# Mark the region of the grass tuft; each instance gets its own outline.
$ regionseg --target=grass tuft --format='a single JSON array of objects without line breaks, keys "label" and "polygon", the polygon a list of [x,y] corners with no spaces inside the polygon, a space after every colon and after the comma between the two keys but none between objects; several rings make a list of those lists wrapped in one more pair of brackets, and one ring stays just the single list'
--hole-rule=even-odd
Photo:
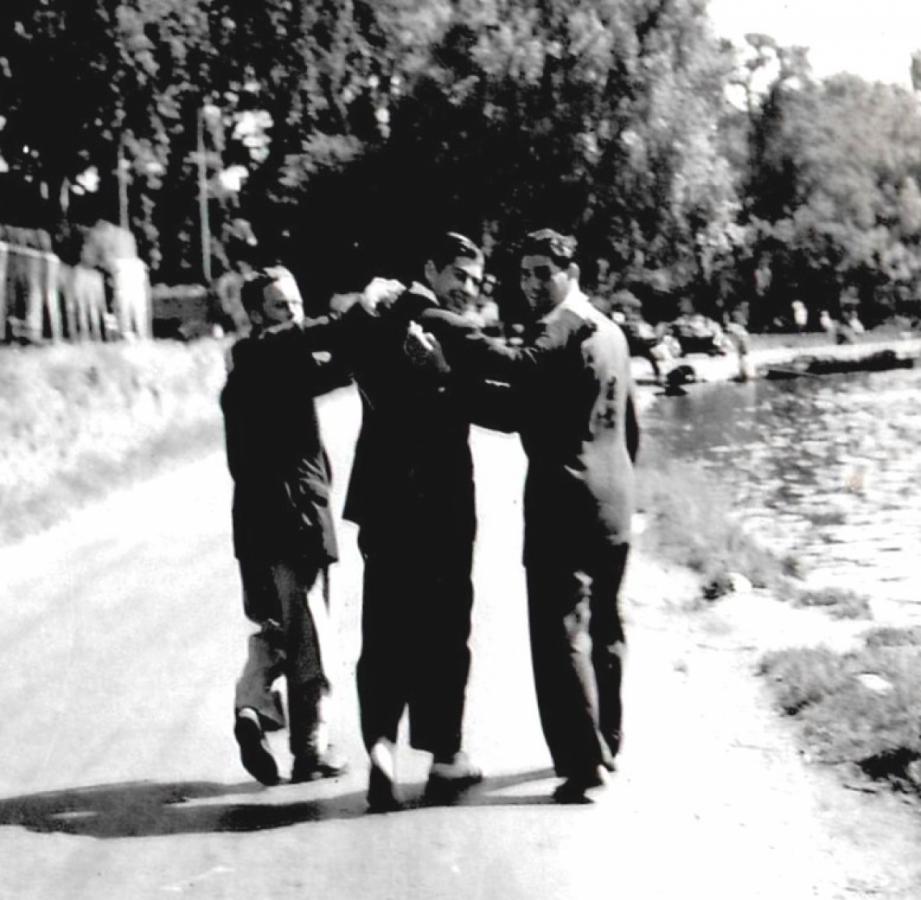
[{"label": "grass tuft", "polygon": [[848,589],[831,587],[816,589],[801,589],[793,592],[793,602],[795,606],[807,608],[820,608],[834,618],[839,619],[871,619],[872,615],[869,600],[866,596]]},{"label": "grass tuft", "polygon": [[731,590],[732,573],[743,574],[756,587],[772,587],[778,584],[788,572],[796,568],[795,559],[781,559],[759,544],[740,527],[729,491],[701,466],[668,457],[655,442],[649,441],[643,448],[638,467],[638,510],[646,515],[647,526],[640,540],[641,546],[648,551],[700,573],[707,599],[715,599]]},{"label": "grass tuft", "polygon": [[769,653],[761,660],[760,673],[768,679],[779,707],[801,725],[803,738],[812,757],[826,763],[854,763],[870,777],[887,781],[897,788],[921,792],[921,674],[921,636],[916,629],[885,628],[869,632],[861,649],[840,655],[826,648],[795,648]]}]

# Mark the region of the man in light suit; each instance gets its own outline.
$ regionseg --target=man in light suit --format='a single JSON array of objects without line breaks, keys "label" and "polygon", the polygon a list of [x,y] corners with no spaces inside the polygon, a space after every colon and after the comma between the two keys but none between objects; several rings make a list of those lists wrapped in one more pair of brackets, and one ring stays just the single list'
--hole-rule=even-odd
[{"label": "man in light suit", "polygon": [[564,779],[553,795],[558,802],[587,802],[587,790],[603,785],[621,745],[621,681],[625,640],[617,599],[627,559],[634,502],[634,462],[639,440],[626,338],[617,325],[597,311],[580,288],[575,239],[545,228],[527,235],[522,252],[519,281],[533,318],[521,348],[509,348],[487,338],[458,317],[430,308],[417,318],[456,375],[470,379],[499,379],[512,386],[507,425],[518,430],[529,461],[524,500],[525,534],[524,563],[526,567],[533,669],[541,722],[557,774]]}]

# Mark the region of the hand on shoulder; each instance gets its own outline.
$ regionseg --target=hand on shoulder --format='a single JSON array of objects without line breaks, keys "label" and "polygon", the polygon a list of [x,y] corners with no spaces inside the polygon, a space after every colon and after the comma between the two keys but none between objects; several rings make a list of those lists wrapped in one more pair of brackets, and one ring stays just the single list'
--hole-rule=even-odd
[{"label": "hand on shoulder", "polygon": [[389,308],[406,289],[402,282],[394,279],[375,277],[366,285],[359,298],[359,303],[365,311],[371,314],[377,314],[378,310]]}]

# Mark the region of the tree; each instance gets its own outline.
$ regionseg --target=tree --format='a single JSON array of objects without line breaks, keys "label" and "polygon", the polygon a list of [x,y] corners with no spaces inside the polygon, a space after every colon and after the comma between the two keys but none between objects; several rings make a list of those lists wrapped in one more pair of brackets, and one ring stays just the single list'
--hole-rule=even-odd
[{"label": "tree", "polygon": [[758,128],[757,153],[753,156],[749,200],[750,213],[768,224],[763,232],[774,244],[776,296],[789,298],[801,294],[809,306],[837,311],[841,293],[852,288],[857,292],[870,320],[892,311],[899,286],[916,287],[921,237],[918,180],[921,175],[921,114],[915,97],[899,87],[869,83],[855,76],[843,75],[795,88],[779,86],[765,99]]},{"label": "tree", "polygon": [[[700,278],[707,244],[732,222],[736,201],[730,169],[720,153],[715,125],[724,101],[722,85],[731,62],[709,32],[701,4],[683,0],[617,2],[597,0],[461,0],[428,21],[431,50],[424,66],[418,50],[408,61],[397,40],[380,99],[388,112],[388,135],[352,146],[352,160],[296,180],[302,218],[291,225],[318,240],[341,243],[331,258],[351,259],[343,244],[360,247],[362,258],[404,273],[432,231],[451,227],[467,231],[495,250],[494,265],[505,268],[516,241],[529,228],[547,224],[579,234],[590,271],[595,258],[607,259],[623,282],[655,268],[673,267],[680,283]],[[383,19],[387,33],[399,34],[408,10],[391,5]]]}]

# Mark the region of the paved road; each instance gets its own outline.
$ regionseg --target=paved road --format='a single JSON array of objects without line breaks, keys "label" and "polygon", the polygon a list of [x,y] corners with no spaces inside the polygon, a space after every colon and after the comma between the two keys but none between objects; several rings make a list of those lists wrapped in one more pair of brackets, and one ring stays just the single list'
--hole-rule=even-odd
[{"label": "paved road", "polygon": [[[56,529],[0,554],[0,711],[0,898],[294,898],[608,898],[849,898],[852,881],[825,836],[828,817],[788,738],[765,710],[742,647],[675,614],[692,589],[685,576],[636,560],[630,572],[627,605],[633,654],[627,683],[627,742],[620,773],[601,801],[590,807],[557,807],[547,800],[553,784],[532,698],[520,553],[521,454],[515,439],[478,431],[474,438],[481,512],[472,678],[469,692],[468,745],[489,778],[457,808],[422,808],[377,817],[364,814],[365,767],[360,748],[352,671],[358,650],[358,563],[351,526],[342,526],[344,557],[335,574],[336,627],[340,637],[338,741],[353,761],[352,772],[336,781],[261,789],[239,767],[231,732],[232,687],[243,658],[246,633],[228,530],[230,487],[221,456],[217,454],[114,497]],[[357,420],[357,398],[346,390],[324,402],[321,413],[342,497]],[[410,798],[421,794],[428,759],[407,750],[398,761]]]}]

